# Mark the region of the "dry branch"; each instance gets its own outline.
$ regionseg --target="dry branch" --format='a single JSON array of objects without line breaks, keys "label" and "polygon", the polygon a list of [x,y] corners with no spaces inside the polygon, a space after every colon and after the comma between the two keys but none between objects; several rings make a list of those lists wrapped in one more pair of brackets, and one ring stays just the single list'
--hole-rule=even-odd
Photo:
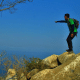
[{"label": "dry branch", "polygon": [[9,10],[12,8],[15,10],[14,6],[15,8],[15,4],[16,5],[20,3],[25,3],[26,1],[31,2],[34,0],[2,0],[0,3],[0,11]]}]

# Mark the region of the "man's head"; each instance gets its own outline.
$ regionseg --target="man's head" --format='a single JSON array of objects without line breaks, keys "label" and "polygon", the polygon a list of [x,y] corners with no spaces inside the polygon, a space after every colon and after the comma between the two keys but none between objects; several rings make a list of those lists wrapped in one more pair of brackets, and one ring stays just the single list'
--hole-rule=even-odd
[{"label": "man's head", "polygon": [[67,20],[69,19],[69,14],[68,13],[66,14],[65,15],[64,17],[66,21]]}]

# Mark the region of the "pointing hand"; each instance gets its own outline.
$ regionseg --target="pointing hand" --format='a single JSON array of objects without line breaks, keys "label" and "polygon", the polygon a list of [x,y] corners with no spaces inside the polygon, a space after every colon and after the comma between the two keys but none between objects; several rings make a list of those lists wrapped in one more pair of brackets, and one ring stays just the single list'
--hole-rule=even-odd
[{"label": "pointing hand", "polygon": [[57,23],[57,21],[54,22]]}]

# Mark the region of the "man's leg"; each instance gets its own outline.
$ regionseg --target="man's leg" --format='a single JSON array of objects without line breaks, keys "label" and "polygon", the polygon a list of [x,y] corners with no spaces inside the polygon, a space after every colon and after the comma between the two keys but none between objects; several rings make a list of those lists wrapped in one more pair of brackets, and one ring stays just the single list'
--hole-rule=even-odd
[{"label": "man's leg", "polygon": [[71,37],[71,33],[70,32],[67,39],[66,39],[68,44],[69,50],[73,50],[72,47],[73,49],[72,44],[72,40],[76,35],[78,33],[74,32],[73,35],[73,37]]},{"label": "man's leg", "polygon": [[67,39],[67,43],[70,51],[72,48],[72,42],[71,37],[71,33],[70,32]]}]

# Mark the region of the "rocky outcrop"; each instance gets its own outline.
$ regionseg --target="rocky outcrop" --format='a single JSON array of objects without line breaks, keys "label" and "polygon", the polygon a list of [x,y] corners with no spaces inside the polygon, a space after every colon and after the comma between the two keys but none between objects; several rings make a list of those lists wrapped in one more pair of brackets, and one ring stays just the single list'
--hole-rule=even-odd
[{"label": "rocky outcrop", "polygon": [[[63,53],[63,55],[61,57],[65,54],[67,55],[67,58],[65,58],[62,60],[61,60],[63,64],[60,65],[53,69],[46,69],[39,72],[33,76],[32,76],[30,80],[80,80],[80,55],[76,56],[77,55],[73,56],[72,57],[73,53],[69,54],[67,53]],[[70,60],[70,56],[72,56],[71,58]],[[60,59],[60,56],[59,57]]]},{"label": "rocky outcrop", "polygon": [[[39,71],[39,69],[34,69],[27,74],[27,80],[80,80],[80,53],[76,54],[72,52],[73,53],[65,52],[60,55],[56,55],[54,54],[44,59],[43,59],[41,63],[50,67],[48,70],[46,67],[46,69]],[[8,75],[11,76],[15,76],[13,75]],[[12,73],[15,74],[15,73],[16,72]],[[25,80],[24,78],[23,80]]]}]

